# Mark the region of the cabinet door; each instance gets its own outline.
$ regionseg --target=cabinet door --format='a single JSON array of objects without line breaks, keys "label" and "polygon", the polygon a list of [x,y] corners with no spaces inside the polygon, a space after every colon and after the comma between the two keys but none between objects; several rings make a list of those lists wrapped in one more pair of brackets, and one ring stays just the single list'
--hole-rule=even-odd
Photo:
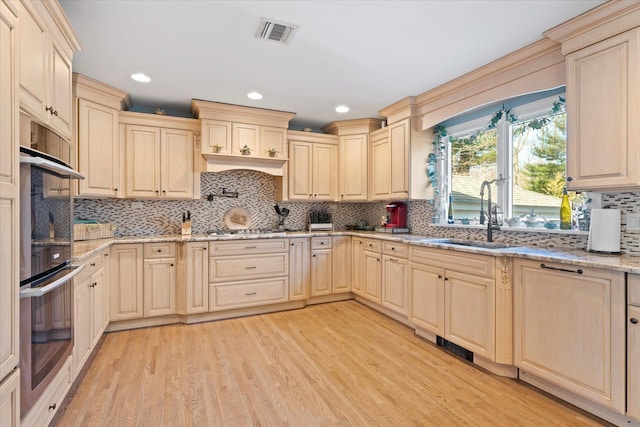
[{"label": "cabinet door", "polygon": [[567,166],[568,186],[570,190],[588,190],[638,188],[640,184],[640,135],[637,119],[640,113],[640,27],[571,53],[566,58],[567,80],[567,130]]},{"label": "cabinet door", "polygon": [[495,280],[446,270],[445,281],[445,338],[481,356],[493,361],[495,353]]},{"label": "cabinet door", "polygon": [[171,198],[193,198],[194,188],[194,170],[193,161],[194,157],[193,132],[188,131],[169,129],[161,129],[161,151],[160,155],[161,159],[161,196]]},{"label": "cabinet door", "polygon": [[126,125],[125,150],[125,165],[126,197],[140,197],[147,198],[160,196],[160,129],[152,127],[132,125]]},{"label": "cabinet door", "polygon": [[351,201],[362,201],[367,200],[368,194],[368,159],[367,155],[368,135],[361,135],[343,136],[339,138],[339,190],[340,200]]},{"label": "cabinet door", "polygon": [[47,50],[50,42],[46,30],[46,26],[32,8],[33,7],[21,2],[19,33],[19,62],[20,104],[27,111],[46,123],[49,118],[49,113],[45,111],[46,93],[45,77],[48,71],[47,62],[48,55]]},{"label": "cabinet door", "polygon": [[260,148],[259,155],[265,157],[269,156],[268,150],[272,149],[276,150],[275,158],[287,158],[288,154],[286,144],[286,129],[274,127],[260,126]]},{"label": "cabinet door", "polygon": [[352,249],[351,264],[352,266],[351,273],[352,292],[358,295],[363,295],[364,291],[363,289],[364,277],[364,248],[363,239],[358,237],[352,237]]},{"label": "cabinet door", "polygon": [[289,200],[308,200],[312,198],[312,172],[313,144],[305,142],[290,141],[289,164]]},{"label": "cabinet door", "polygon": [[313,146],[312,187],[314,200],[324,200],[333,201],[336,197],[336,188],[337,146],[328,144],[323,144],[315,143]]},{"label": "cabinet door", "polygon": [[118,126],[118,110],[113,109],[84,99],[78,99],[78,153],[79,171],[85,175],[85,180],[79,180],[79,197],[85,196],[92,197],[117,197],[119,189],[120,165],[119,133]]},{"label": "cabinet door", "polygon": [[333,252],[333,293],[337,293],[350,292],[352,288],[351,275],[351,236],[334,236],[332,248]]},{"label": "cabinet door", "polygon": [[[20,212],[19,199],[20,189],[18,125],[18,104],[17,93],[18,83],[16,79],[18,55],[18,39],[17,28],[18,20],[8,8],[5,3],[0,1],[0,154],[0,336],[0,378],[5,378],[18,364],[19,328],[19,301],[16,286],[19,281],[20,268],[19,263],[20,245],[19,236]],[[17,399],[11,386],[1,386],[0,391],[0,425],[16,425],[19,421],[19,413],[11,413],[12,399]],[[28,218],[31,214],[22,212]]]},{"label": "cabinet door", "polygon": [[208,312],[208,267],[209,263],[208,254],[208,242],[191,242],[186,245],[187,250],[186,257],[186,289],[185,287],[186,311],[187,314],[192,314]]},{"label": "cabinet door", "polygon": [[410,132],[410,119],[406,119],[402,121],[389,126],[390,150],[390,197],[408,197],[409,158]]},{"label": "cabinet door", "polygon": [[383,255],[382,274],[382,305],[395,311],[401,314],[407,314],[408,295],[407,294],[407,279],[408,261],[405,259]]},{"label": "cabinet door", "polygon": [[324,250],[316,250],[312,251],[311,260],[311,297],[332,294],[332,249],[326,249]]},{"label": "cabinet door", "polygon": [[20,414],[19,399],[20,395],[19,391],[20,381],[20,369],[16,369],[0,383],[0,424],[4,427],[20,427]]},{"label": "cabinet door", "polygon": [[627,324],[628,331],[627,346],[627,414],[635,419],[640,420],[640,307],[632,306],[628,306],[628,316],[629,320]]},{"label": "cabinet door", "polygon": [[237,155],[241,155],[241,149],[246,145],[250,150],[250,155],[255,156],[260,155],[260,126],[256,125],[239,123],[232,123],[232,154]]},{"label": "cabinet door", "polygon": [[144,261],[144,290],[143,294],[144,306],[144,317],[149,317],[174,314],[176,313],[176,294],[175,259],[149,259]]},{"label": "cabinet door", "polygon": [[109,275],[110,285],[109,293],[111,302],[110,307],[112,321],[124,320],[141,318],[143,315],[143,244],[119,244],[112,246],[110,254],[110,268],[111,270]]},{"label": "cabinet door", "polygon": [[84,365],[90,353],[92,344],[92,306],[90,300],[90,290],[92,285],[91,276],[87,276],[85,279],[79,282],[74,285],[74,326],[73,367],[74,376],[78,376],[77,375]]},{"label": "cabinet door", "polygon": [[51,98],[50,105],[54,108],[54,112],[50,117],[50,122],[53,128],[57,130],[60,134],[68,138],[71,136],[72,116],[72,61],[64,52],[61,46],[53,39],[52,44],[51,63],[52,69],[50,88]]},{"label": "cabinet door", "polygon": [[444,285],[444,270],[440,268],[419,264],[411,263],[409,269],[409,282],[410,296],[409,317],[412,322],[418,326],[431,332],[436,335],[445,336],[444,326],[445,320],[444,308],[445,304]]},{"label": "cabinet door", "polygon": [[[531,374],[620,413],[624,413],[625,407],[625,286],[624,273],[582,268],[581,273],[561,271],[540,268],[539,263],[514,260],[514,358],[524,380]],[[546,267],[576,270],[572,266],[545,263]]]},{"label": "cabinet door", "polygon": [[371,192],[371,198],[374,200],[385,200],[389,198],[391,193],[391,167],[390,158],[391,156],[389,138],[386,138],[381,140],[373,142],[371,152],[372,157],[371,162],[371,181],[372,185]]},{"label": "cabinet door", "polygon": [[380,254],[364,251],[364,279],[363,296],[375,302],[381,304],[382,300],[381,295],[381,277],[382,273],[381,256]]},{"label": "cabinet door", "polygon": [[306,300],[309,296],[309,240],[306,238],[298,238],[294,239],[290,239],[289,258],[289,281],[290,291],[289,300]]},{"label": "cabinet door", "polygon": [[[213,154],[217,153],[226,154],[240,154],[238,153],[232,153],[232,146],[231,142],[232,138],[232,122],[213,120],[202,120],[202,147],[201,149],[203,154]],[[217,152],[215,146],[221,147]]]}]

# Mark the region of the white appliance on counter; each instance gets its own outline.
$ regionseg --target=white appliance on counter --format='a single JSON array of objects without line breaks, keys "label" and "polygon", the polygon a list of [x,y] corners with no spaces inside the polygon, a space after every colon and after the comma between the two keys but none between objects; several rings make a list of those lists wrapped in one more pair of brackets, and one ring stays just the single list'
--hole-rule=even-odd
[{"label": "white appliance on counter", "polygon": [[619,253],[620,251],[621,213],[619,209],[592,209],[591,214],[591,218],[587,248],[587,250],[596,252]]}]

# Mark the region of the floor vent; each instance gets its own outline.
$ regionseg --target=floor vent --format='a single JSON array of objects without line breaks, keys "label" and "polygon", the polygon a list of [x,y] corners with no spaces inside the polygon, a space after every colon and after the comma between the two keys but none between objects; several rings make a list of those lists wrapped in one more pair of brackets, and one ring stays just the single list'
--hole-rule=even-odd
[{"label": "floor vent", "polygon": [[460,357],[461,357],[470,362],[473,362],[473,352],[470,351],[447,340],[437,335],[437,345],[442,347],[452,353]]},{"label": "floor vent", "polygon": [[289,24],[265,18],[262,18],[256,33],[256,38],[266,40],[276,41],[285,44],[289,44],[298,28],[298,25]]}]

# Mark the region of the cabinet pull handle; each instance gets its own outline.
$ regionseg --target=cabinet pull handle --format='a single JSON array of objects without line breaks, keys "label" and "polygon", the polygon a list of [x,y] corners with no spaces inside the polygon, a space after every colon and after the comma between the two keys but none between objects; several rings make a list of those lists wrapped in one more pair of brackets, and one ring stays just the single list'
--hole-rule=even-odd
[{"label": "cabinet pull handle", "polygon": [[257,247],[258,246],[253,245],[255,246],[245,246],[245,249],[253,249]]},{"label": "cabinet pull handle", "polygon": [[96,263],[94,262],[90,264],[91,267],[95,267],[96,265]]},{"label": "cabinet pull handle", "polygon": [[251,269],[255,269],[258,267],[256,266],[248,266],[244,268],[248,270]]},{"label": "cabinet pull handle", "polygon": [[57,405],[58,404],[54,403],[53,404],[49,406],[49,411],[54,410],[56,409]]},{"label": "cabinet pull handle", "polygon": [[633,325],[638,324],[638,319],[636,318],[631,318],[630,321],[630,323],[635,324]]},{"label": "cabinet pull handle", "polygon": [[258,293],[254,291],[255,292],[246,292],[245,295],[248,296],[256,295]]},{"label": "cabinet pull handle", "polygon": [[541,262],[540,266],[541,268],[546,269],[571,273],[579,274],[583,274],[583,270],[581,269],[574,270],[549,266]]}]

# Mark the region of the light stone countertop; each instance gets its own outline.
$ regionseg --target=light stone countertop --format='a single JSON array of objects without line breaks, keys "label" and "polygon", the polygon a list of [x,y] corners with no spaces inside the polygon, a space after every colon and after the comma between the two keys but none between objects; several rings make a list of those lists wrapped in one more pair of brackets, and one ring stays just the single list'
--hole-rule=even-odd
[{"label": "light stone countertop", "polygon": [[262,239],[306,237],[313,237],[333,235],[346,235],[390,241],[437,249],[442,249],[482,255],[499,256],[560,263],[564,264],[640,274],[640,257],[592,253],[585,250],[561,248],[546,248],[531,246],[517,246],[505,248],[487,248],[471,246],[463,246],[447,243],[447,239],[425,236],[402,234],[389,234],[372,232],[350,231],[294,231],[287,232],[285,236],[278,234],[215,235],[195,234],[189,236],[175,235],[134,236],[106,239],[79,241],[74,242],[74,249],[73,260],[77,263],[82,262],[102,250],[113,244],[169,242],[193,242]]}]

